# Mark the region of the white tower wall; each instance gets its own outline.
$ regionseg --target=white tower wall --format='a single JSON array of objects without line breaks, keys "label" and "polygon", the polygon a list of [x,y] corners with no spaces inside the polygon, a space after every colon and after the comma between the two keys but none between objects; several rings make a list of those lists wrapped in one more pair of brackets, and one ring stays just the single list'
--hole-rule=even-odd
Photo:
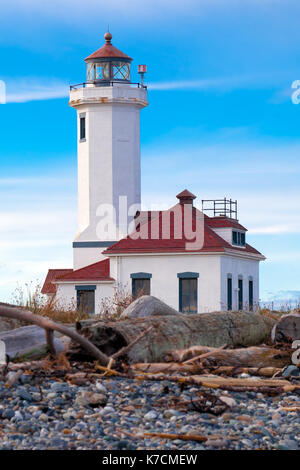
[{"label": "white tower wall", "polygon": [[[102,259],[101,251],[114,242],[126,235],[126,227],[122,226],[120,231],[118,216],[119,212],[119,196],[126,196],[128,207],[141,204],[140,146],[140,110],[147,105],[147,92],[145,88],[140,88],[125,84],[113,83],[113,86],[99,86],[91,85],[85,88],[79,88],[70,92],[70,105],[77,110],[78,134],[78,228],[74,241],[74,270]],[[108,204],[113,206],[117,216],[115,223],[116,230],[107,234],[99,233],[99,224],[101,217],[97,211],[102,204]],[[80,116],[85,117],[86,137],[84,141],[80,141]]]}]

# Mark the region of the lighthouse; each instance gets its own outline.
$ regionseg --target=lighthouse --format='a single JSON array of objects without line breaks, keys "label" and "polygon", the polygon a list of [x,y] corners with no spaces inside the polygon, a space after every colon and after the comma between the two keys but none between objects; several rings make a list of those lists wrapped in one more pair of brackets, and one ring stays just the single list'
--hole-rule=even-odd
[{"label": "lighthouse", "polygon": [[[70,87],[70,98],[69,105],[77,110],[78,186],[78,225],[73,244],[73,266],[75,270],[104,259],[102,252],[126,235],[128,224],[140,207],[141,201],[140,136],[140,110],[148,105],[146,86],[142,83],[133,83],[131,79],[132,58],[113,46],[111,33],[106,31],[104,45],[85,59],[86,67],[86,82]],[[128,220],[123,221],[126,210],[129,215]],[[123,215],[122,221],[120,217],[121,210]],[[140,66],[143,73],[144,68]]]}]

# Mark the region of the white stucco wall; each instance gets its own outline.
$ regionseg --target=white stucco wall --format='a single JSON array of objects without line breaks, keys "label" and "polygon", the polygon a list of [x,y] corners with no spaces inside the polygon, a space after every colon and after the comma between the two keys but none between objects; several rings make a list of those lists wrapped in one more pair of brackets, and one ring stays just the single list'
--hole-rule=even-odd
[{"label": "white stucco wall", "polygon": [[143,256],[136,256],[110,257],[111,261],[111,276],[118,280],[122,285],[127,287],[131,292],[131,281],[130,274],[138,272],[146,272],[152,274],[151,283],[151,294],[162,300],[177,310],[179,309],[179,280],[177,276],[178,273],[190,271],[199,273],[198,284],[198,312],[203,313],[220,309],[221,288],[220,283],[220,255],[147,255],[143,254]]},{"label": "white stucco wall", "polygon": [[102,283],[90,281],[85,283],[79,282],[73,284],[71,283],[57,284],[57,292],[56,296],[57,300],[57,306],[66,309],[76,309],[77,305],[77,295],[76,291],[75,286],[84,285],[96,285],[95,296],[95,314],[99,313],[102,301],[106,298],[112,298],[114,293],[114,283]]},{"label": "white stucco wall", "polygon": [[212,226],[212,229],[215,233],[221,237],[230,244],[232,244],[232,227],[225,227],[213,228]]},{"label": "white stucco wall", "polygon": [[78,247],[80,248],[73,248],[73,269],[76,270],[97,262],[102,260],[106,257],[101,253],[107,248],[103,247],[90,247],[92,248],[86,247],[82,248]]},{"label": "white stucco wall", "polygon": [[177,274],[184,272],[192,272],[199,273],[198,284],[198,312],[203,313],[227,309],[227,279],[229,274],[232,278],[233,296],[233,310],[238,310],[238,280],[241,275],[243,279],[243,292],[244,310],[249,306],[249,279],[253,279],[253,295],[254,307],[259,303],[259,260],[245,259],[239,256],[214,254],[168,255],[149,255],[144,254],[118,257],[110,256],[111,275],[117,283],[84,282],[69,284],[57,284],[57,297],[61,306],[65,308],[76,307],[76,293],[75,286],[92,284],[97,286],[95,293],[95,303],[96,313],[99,313],[100,302],[106,297],[111,298],[114,294],[115,285],[119,285],[131,293],[132,283],[131,274],[142,272],[148,273],[152,275],[150,283],[152,295],[162,300],[177,310],[179,309],[179,280]]},{"label": "white stucco wall", "polygon": [[[139,88],[132,87],[127,84],[114,84],[114,86],[79,88],[70,92],[70,105],[77,109],[78,137],[78,229],[74,241],[98,241],[105,240],[116,241],[127,233],[108,234],[104,237],[99,237],[97,230],[97,224],[101,218],[96,212],[100,204],[113,204],[118,218],[119,202],[119,196],[127,196],[128,206],[141,203],[140,146],[140,110],[147,105],[147,90]],[[80,143],[80,117],[84,113],[86,120],[86,140]],[[118,229],[118,220],[115,221]]]},{"label": "white stucco wall", "polygon": [[259,261],[240,258],[235,256],[230,256],[221,256],[221,300],[222,308],[226,310],[227,304],[227,280],[228,274],[232,275],[232,280],[233,294],[232,298],[233,302],[233,310],[238,310],[238,281],[240,275],[243,279],[243,296],[244,310],[249,306],[249,279],[252,278],[253,282],[253,295],[254,307],[257,306],[259,299]]}]

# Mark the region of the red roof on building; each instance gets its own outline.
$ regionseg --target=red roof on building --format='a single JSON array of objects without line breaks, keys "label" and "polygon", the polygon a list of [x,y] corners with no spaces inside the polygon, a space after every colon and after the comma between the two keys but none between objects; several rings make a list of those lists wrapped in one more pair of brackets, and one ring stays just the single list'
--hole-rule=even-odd
[{"label": "red roof on building", "polygon": [[99,49],[86,58],[85,61],[87,60],[101,58],[117,58],[131,60],[133,59],[128,56],[111,44],[112,35],[108,32],[106,33],[105,33],[104,37],[106,41],[105,45],[103,46]]},{"label": "red roof on building", "polygon": [[87,280],[100,281],[114,281],[114,279],[110,277],[110,263],[109,259],[106,259],[77,270],[71,271],[71,272],[56,278],[56,281],[83,281]]},{"label": "red roof on building", "polygon": [[[103,254],[140,253],[208,252],[224,252],[229,249],[238,252],[249,253],[261,255],[259,252],[248,244],[244,247],[236,247],[231,245],[213,231],[210,223],[215,224],[208,216],[204,215],[197,209],[189,204],[178,204],[166,211],[158,211],[154,217],[146,217],[144,212],[141,222],[137,227],[136,231],[125,238],[119,241],[104,251]],[[187,224],[185,227],[185,221],[184,208],[190,212],[192,223],[191,228],[193,232],[197,234],[199,241],[201,238],[203,224],[203,243],[199,248],[198,245],[193,248],[186,245],[194,242]],[[169,232],[169,236],[164,236]]]},{"label": "red roof on building", "polygon": [[73,272],[73,270],[71,269],[49,269],[44,283],[41,292],[43,294],[55,294],[56,292],[56,285],[51,281],[54,281],[60,276]]},{"label": "red roof on building", "polygon": [[210,217],[206,216],[207,218],[207,223],[210,227],[215,228],[223,228],[230,227],[238,229],[243,231],[247,231],[248,230],[237,221],[237,220],[229,218],[224,216],[214,217]]}]

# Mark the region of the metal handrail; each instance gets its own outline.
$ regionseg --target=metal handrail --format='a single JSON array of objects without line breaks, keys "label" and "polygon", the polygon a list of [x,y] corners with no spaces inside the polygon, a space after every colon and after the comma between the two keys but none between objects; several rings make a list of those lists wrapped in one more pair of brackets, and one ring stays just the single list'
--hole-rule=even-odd
[{"label": "metal handrail", "polygon": [[[70,91],[73,90],[75,90],[81,88],[85,88],[90,84],[94,84],[100,86],[114,86],[114,84],[119,84],[123,82],[118,81],[114,80],[116,81],[103,81],[85,82],[79,84],[71,85],[70,86]],[[132,82],[125,82],[129,85],[135,85],[139,88],[147,89],[147,86],[140,84],[142,83]]]},{"label": "metal handrail", "polygon": [[[202,211],[207,212],[213,212],[214,217],[218,216],[222,216],[229,217],[233,219],[238,219],[238,213],[237,200],[227,199],[226,197],[222,199],[214,199],[202,200]],[[211,207],[207,207],[205,203],[211,203]]]}]

